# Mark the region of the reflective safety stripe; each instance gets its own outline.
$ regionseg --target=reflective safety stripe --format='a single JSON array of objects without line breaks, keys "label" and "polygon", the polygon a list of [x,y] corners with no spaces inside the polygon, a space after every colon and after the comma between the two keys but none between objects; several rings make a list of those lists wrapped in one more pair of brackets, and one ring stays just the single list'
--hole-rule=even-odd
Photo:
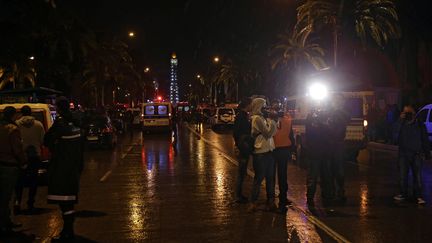
[{"label": "reflective safety stripe", "polygon": [[69,210],[71,211],[67,211],[62,214],[65,215],[70,215],[76,212],[73,210]]},{"label": "reflective safety stripe", "polygon": [[48,195],[47,198],[48,200],[65,201],[69,201],[76,200],[76,195]]},{"label": "reflective safety stripe", "polygon": [[64,139],[71,139],[78,138],[82,135],[79,134],[75,134],[77,135],[63,136],[60,138]]}]

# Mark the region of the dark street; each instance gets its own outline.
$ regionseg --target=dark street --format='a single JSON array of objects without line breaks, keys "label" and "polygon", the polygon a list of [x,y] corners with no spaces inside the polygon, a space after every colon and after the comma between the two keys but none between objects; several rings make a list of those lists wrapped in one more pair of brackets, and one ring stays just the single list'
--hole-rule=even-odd
[{"label": "dark street", "polygon": [[[427,230],[432,211],[430,205],[419,207],[413,203],[395,204],[391,198],[397,191],[395,154],[369,150],[362,151],[359,163],[346,162],[348,202],[345,206],[323,207],[319,204],[312,212],[305,207],[305,170],[294,164],[289,165],[289,197],[294,203],[286,215],[268,212],[263,209],[255,213],[248,213],[246,204],[235,204],[233,194],[237,168],[230,131],[213,131],[204,127],[200,136],[185,124],[180,128],[176,155],[170,135],[158,134],[141,136],[137,131],[133,137],[124,134],[116,150],[91,150],[86,153],[85,171],[82,175],[76,226],[77,242],[284,242],[426,242],[432,233]],[[46,187],[41,187],[36,204],[39,209],[37,215],[18,215],[15,220],[24,223],[17,239],[3,239],[3,242],[30,242],[33,236],[36,242],[48,242],[61,228],[60,214],[55,207],[46,204]],[[426,200],[431,203],[431,166],[427,163],[424,174]],[[251,169],[244,189],[249,192],[253,174]],[[260,201],[264,205],[264,192]]]}]

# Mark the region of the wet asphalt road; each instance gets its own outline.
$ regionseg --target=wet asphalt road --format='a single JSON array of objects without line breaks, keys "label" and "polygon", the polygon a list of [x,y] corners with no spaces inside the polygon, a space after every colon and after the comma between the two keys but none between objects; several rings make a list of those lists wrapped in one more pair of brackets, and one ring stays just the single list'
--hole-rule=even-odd
[{"label": "wet asphalt road", "polygon": [[[121,137],[115,150],[93,150],[86,152],[86,165],[82,176],[80,198],[77,210],[76,232],[78,236],[76,242],[334,242],[338,241],[355,242],[431,242],[432,232],[429,228],[432,211],[430,204],[420,207],[411,203],[395,204],[391,197],[398,192],[397,179],[396,154],[371,150],[362,151],[358,162],[346,162],[346,185],[348,200],[346,205],[323,207],[318,200],[316,210],[309,210],[305,205],[305,183],[306,173],[302,166],[291,164],[288,169],[289,187],[289,197],[296,204],[284,215],[260,210],[254,213],[247,213],[247,206],[235,204],[233,194],[237,169],[235,151],[230,132],[226,130],[214,131],[203,127],[199,132],[193,132],[184,124],[180,129],[177,142],[168,135],[142,135],[137,131],[131,136],[127,134]],[[0,239],[0,242],[47,242],[61,230],[60,216],[55,206],[46,204],[46,187],[40,187],[36,204],[39,209],[37,215],[17,215],[14,220],[24,224],[15,238]],[[427,162],[424,175],[426,201],[432,202],[432,166]],[[251,169],[245,183],[245,192],[249,194],[253,173]],[[260,202],[265,202],[263,189]]]}]

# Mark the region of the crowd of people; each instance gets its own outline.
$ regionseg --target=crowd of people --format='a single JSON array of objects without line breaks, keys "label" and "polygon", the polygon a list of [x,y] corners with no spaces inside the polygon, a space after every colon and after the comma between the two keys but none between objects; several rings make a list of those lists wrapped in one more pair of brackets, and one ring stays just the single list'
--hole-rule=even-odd
[{"label": "crowd of people", "polygon": [[[258,97],[253,99],[247,98],[240,102],[239,109],[234,126],[233,136],[239,152],[238,159],[239,165],[235,195],[237,203],[249,203],[249,211],[256,211],[261,185],[265,179],[267,198],[266,207],[268,211],[286,212],[290,201],[287,197],[288,188],[287,177],[287,165],[297,150],[292,127],[292,117],[287,109],[280,106],[278,102],[274,102],[271,106],[267,106],[266,99]],[[327,107],[318,107],[310,112],[305,123],[305,136],[302,144],[307,163],[306,193],[307,205],[313,208],[315,204],[315,196],[318,183],[320,186],[323,205],[344,204],[347,200],[345,192],[344,158],[346,129],[351,119],[348,111],[344,109],[344,97],[340,95],[334,95]],[[394,200],[401,201],[408,199],[408,174],[411,169],[414,183],[412,198],[419,204],[425,204],[422,194],[422,179],[421,174],[423,161],[430,159],[429,142],[424,124],[415,119],[415,109],[410,105],[404,107],[403,112],[398,114],[398,118],[394,125],[397,130],[396,142],[399,146],[399,154],[398,158],[400,194],[394,196]],[[243,192],[243,182],[247,171],[248,163],[251,157],[255,174],[250,197],[245,196]],[[275,198],[275,183],[277,177],[279,191],[277,206]]]},{"label": "crowd of people", "polygon": [[63,97],[59,97],[56,102],[57,116],[52,126],[45,132],[44,126],[32,116],[32,112],[30,106],[24,106],[20,109],[22,117],[17,121],[18,111],[12,106],[6,107],[3,112],[3,117],[0,121],[0,236],[14,234],[13,228],[21,227],[21,224],[12,222],[10,204],[15,190],[14,213],[19,214],[21,210],[21,202],[24,180],[29,187],[29,194],[27,204],[27,209],[30,214],[35,210],[34,204],[38,183],[38,171],[41,161],[41,145],[48,147],[51,154],[48,170],[48,190],[47,201],[58,205],[61,210],[64,224],[60,235],[54,238],[53,241],[74,238],[73,226],[75,217],[74,204],[78,202],[79,180],[83,166],[83,145],[81,137],[81,131],[69,108],[69,101]]}]

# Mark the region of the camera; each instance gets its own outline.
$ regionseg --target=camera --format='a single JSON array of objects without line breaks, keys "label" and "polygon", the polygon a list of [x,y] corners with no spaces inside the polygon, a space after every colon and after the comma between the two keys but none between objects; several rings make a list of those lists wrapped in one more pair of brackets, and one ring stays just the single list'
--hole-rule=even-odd
[{"label": "camera", "polygon": [[408,121],[412,120],[413,116],[413,113],[409,112],[405,112],[404,115],[405,113],[405,120],[409,120]]}]

